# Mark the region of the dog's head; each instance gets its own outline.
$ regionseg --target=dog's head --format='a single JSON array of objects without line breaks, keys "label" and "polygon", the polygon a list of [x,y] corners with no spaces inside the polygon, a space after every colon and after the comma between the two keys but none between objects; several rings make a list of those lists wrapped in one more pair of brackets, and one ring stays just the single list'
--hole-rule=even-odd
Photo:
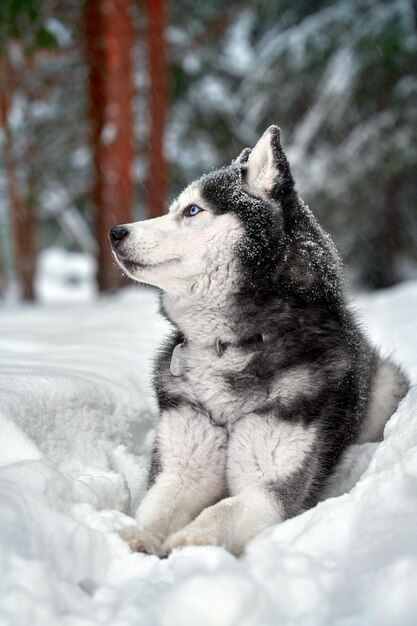
[{"label": "dog's head", "polygon": [[293,181],[288,162],[281,145],[279,127],[271,126],[260,139],[253,149],[246,148],[230,166],[209,173],[189,185],[172,204],[167,215],[156,218],[112,228],[109,233],[112,248],[117,261],[129,276],[137,281],[155,285],[169,292],[187,291],[198,280],[235,261],[244,267],[261,270],[275,263],[280,251],[280,239],[282,232],[282,205],[293,190]]}]

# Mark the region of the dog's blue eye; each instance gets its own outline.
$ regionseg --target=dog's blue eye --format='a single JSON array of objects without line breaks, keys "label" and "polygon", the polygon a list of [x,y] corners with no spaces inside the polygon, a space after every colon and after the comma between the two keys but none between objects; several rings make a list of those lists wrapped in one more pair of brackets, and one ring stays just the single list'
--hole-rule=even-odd
[{"label": "dog's blue eye", "polygon": [[202,209],[196,205],[191,205],[185,209],[184,214],[184,215],[189,216],[194,216],[200,212],[202,211]]}]

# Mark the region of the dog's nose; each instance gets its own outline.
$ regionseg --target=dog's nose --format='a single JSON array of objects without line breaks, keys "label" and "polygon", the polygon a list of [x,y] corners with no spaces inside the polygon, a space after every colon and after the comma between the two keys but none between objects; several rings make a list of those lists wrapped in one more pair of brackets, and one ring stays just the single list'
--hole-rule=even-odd
[{"label": "dog's nose", "polygon": [[129,230],[124,226],[115,226],[109,230],[109,238],[113,246],[117,246],[120,242],[122,240],[129,234]]}]

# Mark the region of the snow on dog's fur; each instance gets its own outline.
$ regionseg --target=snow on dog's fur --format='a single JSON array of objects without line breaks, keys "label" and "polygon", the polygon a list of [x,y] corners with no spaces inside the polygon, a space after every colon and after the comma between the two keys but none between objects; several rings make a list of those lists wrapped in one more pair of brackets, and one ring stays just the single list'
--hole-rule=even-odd
[{"label": "snow on dog's fur", "polygon": [[381,439],[384,425],[407,390],[407,382],[399,367],[381,360],[363,336],[348,309],[342,290],[340,261],[333,244],[296,193],[290,168],[280,141],[280,130],[272,125],[252,150],[246,149],[229,167],[205,175],[190,185],[172,205],[167,216],[113,228],[109,234],[117,261],[132,279],[162,288],[161,309],[176,328],[163,348],[156,364],[154,381],[160,408],[160,420],[150,467],[148,491],[136,514],[137,524],[124,534],[133,549],[162,555],[187,544],[223,545],[237,555],[258,532],[315,504],[340,455],[350,443]]}]

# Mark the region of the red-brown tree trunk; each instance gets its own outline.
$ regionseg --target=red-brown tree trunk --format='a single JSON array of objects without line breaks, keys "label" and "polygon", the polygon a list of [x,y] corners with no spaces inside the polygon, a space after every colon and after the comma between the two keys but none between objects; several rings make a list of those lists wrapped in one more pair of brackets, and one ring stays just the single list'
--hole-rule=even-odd
[{"label": "red-brown tree trunk", "polygon": [[[30,173],[26,177],[26,190],[22,189],[22,181],[18,180],[16,162],[14,153],[13,136],[8,117],[16,86],[14,78],[17,69],[12,67],[6,52],[0,66],[0,125],[3,129],[4,137],[4,159],[7,189],[10,210],[11,232],[13,242],[14,260],[15,271],[20,290],[20,294],[23,299],[31,301],[35,299],[34,284],[36,261],[36,219],[37,215],[34,188],[34,181]],[[31,168],[29,152],[26,156],[26,168]]]},{"label": "red-brown tree trunk", "polygon": [[165,0],[147,0],[148,30],[148,56],[150,87],[149,98],[149,117],[150,127],[148,151],[149,163],[147,187],[149,217],[156,217],[164,214],[169,188],[169,171],[164,149],[164,137],[167,117],[169,98],[169,81],[165,41],[166,15],[166,7]]},{"label": "red-brown tree trunk", "polygon": [[5,146],[7,186],[11,211],[11,221],[15,263],[15,269],[20,289],[20,295],[25,300],[32,301],[35,299],[34,283],[36,264],[37,240],[37,213],[35,201],[35,196],[29,192],[25,202],[22,201],[17,180],[15,168],[13,161],[9,157],[11,150],[11,146],[6,138]]},{"label": "red-brown tree trunk", "polygon": [[134,155],[134,120],[133,103],[134,89],[133,56],[134,33],[133,26],[133,0],[86,0],[86,27],[87,57],[89,68],[89,90],[94,170],[95,181],[92,196],[96,213],[95,217],[96,233],[99,248],[98,261],[98,282],[100,290],[105,291],[115,290],[123,284],[122,276],[113,259],[107,237],[108,230],[114,225],[132,222],[134,190],[132,174]]}]

